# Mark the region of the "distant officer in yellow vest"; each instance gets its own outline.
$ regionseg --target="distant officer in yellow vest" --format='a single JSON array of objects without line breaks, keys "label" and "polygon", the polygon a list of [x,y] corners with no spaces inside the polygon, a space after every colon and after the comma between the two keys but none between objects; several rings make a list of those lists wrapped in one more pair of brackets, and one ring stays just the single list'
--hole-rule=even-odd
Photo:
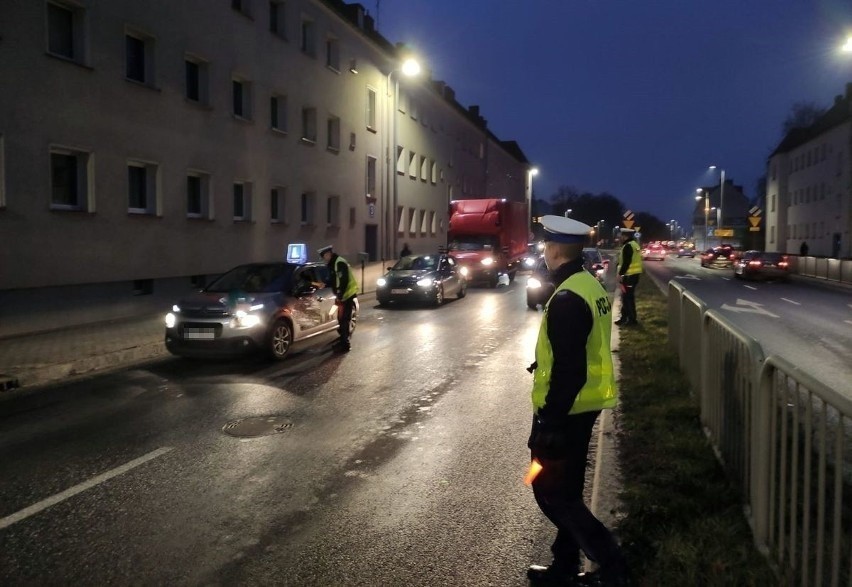
[{"label": "distant officer in yellow vest", "polygon": [[622,300],[621,317],[614,323],[619,326],[638,325],[635,302],[635,289],[643,270],[643,264],[641,251],[639,245],[635,239],[635,229],[622,228],[620,232],[622,243],[617,266],[617,276],[622,294]]},{"label": "distant officer in yellow vest", "polygon": [[[545,231],[544,260],[557,288],[545,306],[535,352],[535,362],[529,369],[534,375],[532,398],[534,417],[529,442],[533,466],[528,476],[539,508],[557,528],[556,538],[551,547],[553,559],[549,566],[531,565],[527,573],[532,585],[579,585],[601,580],[603,585],[630,585],[628,567],[620,548],[609,530],[592,514],[582,500],[589,445],[594,424],[601,410],[616,406],[617,394],[610,344],[612,321],[610,314],[611,305],[607,293],[594,276],[584,269],[582,250],[591,230],[590,226],[563,216],[547,215],[541,221]],[[591,573],[580,576],[580,549],[600,567]],[[539,464],[542,468],[534,478],[532,473]]]},{"label": "distant officer in yellow vest", "polygon": [[333,345],[334,351],[345,353],[350,351],[350,345],[351,323],[354,310],[357,303],[356,297],[358,286],[354,273],[346,260],[333,251],[333,247],[329,245],[318,250],[321,257],[328,267],[332,275],[332,288],[336,296],[339,338]]}]

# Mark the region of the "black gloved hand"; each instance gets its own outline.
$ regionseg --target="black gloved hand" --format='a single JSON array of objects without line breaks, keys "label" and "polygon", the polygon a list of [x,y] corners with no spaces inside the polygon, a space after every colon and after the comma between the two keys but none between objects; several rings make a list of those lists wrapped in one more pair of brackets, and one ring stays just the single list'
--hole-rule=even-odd
[{"label": "black gloved hand", "polygon": [[534,427],[528,442],[528,447],[533,453],[536,456],[547,459],[557,459],[562,458],[569,449],[569,445],[568,436],[562,427],[549,425],[539,420]]}]

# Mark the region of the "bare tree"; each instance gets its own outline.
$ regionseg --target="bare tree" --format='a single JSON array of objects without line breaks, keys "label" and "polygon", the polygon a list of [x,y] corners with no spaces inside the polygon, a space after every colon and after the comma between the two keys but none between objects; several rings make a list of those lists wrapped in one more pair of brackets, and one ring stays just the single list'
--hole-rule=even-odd
[{"label": "bare tree", "polygon": [[786,136],[789,132],[795,128],[806,128],[812,125],[825,113],[825,109],[818,106],[812,102],[807,102],[802,101],[794,103],[789,113],[782,126],[782,130],[783,136]]}]

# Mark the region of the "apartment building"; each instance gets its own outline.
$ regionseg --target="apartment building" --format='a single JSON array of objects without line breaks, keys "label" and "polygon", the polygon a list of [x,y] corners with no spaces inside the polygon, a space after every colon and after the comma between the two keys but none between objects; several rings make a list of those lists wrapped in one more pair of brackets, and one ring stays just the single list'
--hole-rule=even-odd
[{"label": "apartment building", "polygon": [[798,255],[803,242],[807,244],[809,255],[836,258],[852,258],[852,83],[846,85],[845,94],[836,96],[833,106],[810,127],[792,129],[768,158],[766,216],[767,223],[766,250]]},{"label": "apartment building", "polygon": [[721,183],[699,188],[697,195],[692,221],[693,233],[692,237],[697,247],[705,249],[724,243],[751,248],[755,240],[754,235],[749,232],[749,200],[741,186],[734,183],[732,179],[726,179],[723,187]]},{"label": "apartment building", "polygon": [[383,38],[362,6],[335,0],[110,0],[34,0],[4,4],[0,31],[0,75],[6,81],[0,91],[0,335],[12,333],[36,317],[53,325],[90,319],[93,300],[101,319],[126,314],[146,303],[153,304],[240,263],[283,258],[288,243],[306,243],[310,252],[330,242],[351,261],[394,259],[403,239],[413,250],[432,250],[445,243],[449,199],[464,197],[500,197],[525,201],[530,167],[518,144],[494,137],[476,106],[461,107],[451,87],[426,73],[410,80],[399,70],[406,49]]}]

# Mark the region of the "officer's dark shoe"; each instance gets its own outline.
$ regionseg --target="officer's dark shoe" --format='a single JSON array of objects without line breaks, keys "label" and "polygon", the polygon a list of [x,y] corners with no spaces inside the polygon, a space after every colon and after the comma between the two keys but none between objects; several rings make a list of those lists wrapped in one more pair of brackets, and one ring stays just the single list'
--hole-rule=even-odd
[{"label": "officer's dark shoe", "polygon": [[583,584],[576,582],[577,573],[558,569],[552,566],[531,565],[526,572],[531,585],[535,586],[539,585],[544,586],[555,586],[578,587]]},{"label": "officer's dark shoe", "polygon": [[332,345],[333,352],[340,353],[348,353],[351,349],[349,343],[343,343],[342,341],[338,341]]},{"label": "officer's dark shoe", "polygon": [[609,573],[607,577],[598,569],[590,572],[582,573],[577,576],[577,584],[589,587],[633,587],[635,583],[627,569],[615,574]]}]

